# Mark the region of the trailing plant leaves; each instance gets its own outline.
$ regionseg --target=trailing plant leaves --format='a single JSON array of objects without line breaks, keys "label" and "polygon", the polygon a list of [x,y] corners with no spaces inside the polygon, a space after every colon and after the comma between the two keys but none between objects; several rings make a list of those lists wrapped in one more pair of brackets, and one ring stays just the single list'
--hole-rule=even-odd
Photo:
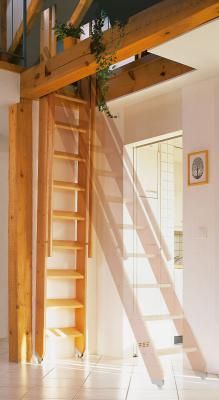
[{"label": "trailing plant leaves", "polygon": [[62,40],[67,37],[71,37],[75,38],[80,39],[81,35],[84,34],[84,30],[80,26],[78,27],[74,27],[73,24],[69,23],[68,24],[64,23],[62,24],[56,24],[54,28],[55,34],[58,41],[61,40]]},{"label": "trailing plant leaves", "polygon": [[103,29],[105,22],[106,16],[105,12],[102,11],[100,15],[96,18],[92,26],[91,41],[91,52],[95,55],[97,66],[96,75],[98,90],[98,107],[99,111],[104,112],[108,117],[113,118],[117,118],[117,116],[112,115],[106,102],[106,99],[109,87],[109,80],[113,74],[113,65],[117,62],[116,54],[116,50],[119,46],[122,37],[123,31],[123,26],[116,24],[120,31],[120,40],[116,42],[113,39],[114,46],[113,50],[107,49],[104,40]]}]

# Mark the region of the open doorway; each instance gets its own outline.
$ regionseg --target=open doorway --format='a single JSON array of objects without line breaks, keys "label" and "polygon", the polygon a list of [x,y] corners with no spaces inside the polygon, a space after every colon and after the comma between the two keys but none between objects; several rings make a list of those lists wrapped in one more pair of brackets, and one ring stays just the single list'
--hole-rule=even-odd
[{"label": "open doorway", "polygon": [[[183,187],[183,145],[182,132],[177,132],[164,139],[161,137],[139,143],[128,145],[128,151],[133,161],[133,186],[137,189],[133,191],[134,201],[134,225],[140,230],[142,222],[138,208],[140,199],[147,211],[147,216],[159,244],[160,255],[165,253],[169,272],[172,278],[175,291],[182,306],[183,300]],[[147,257],[143,257],[143,249],[136,230],[135,229],[132,239],[133,252],[132,269],[132,280],[135,288],[137,301],[140,305],[142,314],[147,322],[150,333],[156,348],[172,349],[176,346],[180,346],[183,342],[183,329],[182,316],[171,312],[169,308],[174,309],[175,298],[173,296],[171,307],[166,304],[162,291],[159,287],[157,278],[151,269],[151,260],[154,256],[154,243],[148,241],[148,247],[150,251]],[[161,277],[160,281],[165,285],[162,281],[162,269],[158,263],[157,268]],[[177,330],[175,322],[178,318],[178,325]]]}]

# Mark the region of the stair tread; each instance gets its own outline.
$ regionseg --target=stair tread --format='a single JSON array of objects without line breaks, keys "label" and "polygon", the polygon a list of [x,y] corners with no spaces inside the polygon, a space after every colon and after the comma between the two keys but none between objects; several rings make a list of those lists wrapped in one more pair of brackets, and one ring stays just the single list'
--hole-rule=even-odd
[{"label": "stair tread", "polygon": [[62,278],[67,279],[83,279],[84,277],[81,273],[74,269],[47,269],[47,277],[53,279],[58,279]]},{"label": "stair tread", "polygon": [[86,219],[77,212],[68,211],[60,210],[54,210],[53,213],[53,218],[55,219],[59,219],[76,220],[80,220],[82,221]]},{"label": "stair tread", "polygon": [[184,347],[183,345],[179,344],[174,346],[165,348],[160,348],[157,350],[157,354],[160,356],[175,354],[182,353],[180,352],[189,353],[196,352],[198,349],[195,347]]},{"label": "stair tread", "polygon": [[57,93],[56,92],[55,96],[57,99],[73,102],[80,104],[86,105],[87,103],[88,102],[84,100],[79,98],[68,95]]},{"label": "stair tread", "polygon": [[79,183],[74,183],[62,181],[56,181],[56,179],[53,183],[54,190],[55,189],[67,190],[80,191],[85,191],[85,188],[78,184]]},{"label": "stair tread", "polygon": [[78,337],[83,336],[83,332],[82,334],[77,328],[73,327],[65,327],[63,328],[47,328],[46,331],[47,335],[50,336],[54,336],[62,338],[64,338],[67,336]]},{"label": "stair tread", "polygon": [[82,308],[84,307],[82,303],[75,299],[57,298],[51,298],[46,300],[46,305],[47,307],[56,308]]},{"label": "stair tread", "polygon": [[54,157],[60,159],[76,161],[84,162],[87,161],[78,154],[76,154],[68,152],[59,151],[55,151],[54,153]]},{"label": "stair tread", "polygon": [[66,240],[53,240],[53,247],[58,248],[69,249],[73,249],[77,250],[84,249],[84,244],[80,242],[76,241]]},{"label": "stair tread", "polygon": [[163,314],[159,315],[144,315],[143,317],[144,321],[156,321],[169,320],[184,319],[184,315],[182,314],[174,314],[176,315],[168,314]]},{"label": "stair tread", "polygon": [[55,121],[55,128],[57,128],[67,130],[73,132],[86,133],[87,131],[86,129],[79,126],[64,122],[60,121]]}]

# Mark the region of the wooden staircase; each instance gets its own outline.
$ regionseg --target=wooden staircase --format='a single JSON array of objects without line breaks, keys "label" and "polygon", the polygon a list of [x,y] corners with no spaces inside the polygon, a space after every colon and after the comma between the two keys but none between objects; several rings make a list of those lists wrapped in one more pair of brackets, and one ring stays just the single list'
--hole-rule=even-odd
[{"label": "wooden staircase", "polygon": [[[78,354],[82,356],[85,350],[86,336],[86,272],[87,250],[88,220],[88,202],[89,188],[88,183],[89,161],[89,120],[87,110],[88,103],[81,99],[59,93],[51,95],[41,101],[40,108],[39,168],[38,208],[37,259],[36,295],[37,299],[36,314],[36,352],[39,362],[44,358],[46,337],[51,338],[64,338],[68,337],[72,340]],[[69,310],[72,314],[73,326],[60,325],[56,326],[49,326],[46,316],[50,309],[59,310]],[[69,298],[63,293],[62,284],[67,282],[74,288],[75,298]],[[54,297],[47,297],[47,286],[55,281],[59,288]],[[65,209],[65,200],[61,201],[61,207],[55,205],[65,194],[70,195],[72,206]],[[72,180],[60,179],[59,162],[64,175],[70,173]],[[61,237],[56,237],[55,222],[61,224]],[[72,238],[65,237],[65,232],[69,234],[69,224],[71,224]],[[68,266],[66,262],[66,254],[68,254]],[[58,170],[59,179],[55,179]],[[57,263],[56,255],[57,251],[59,255]],[[69,253],[71,258],[71,262],[69,265]]]}]

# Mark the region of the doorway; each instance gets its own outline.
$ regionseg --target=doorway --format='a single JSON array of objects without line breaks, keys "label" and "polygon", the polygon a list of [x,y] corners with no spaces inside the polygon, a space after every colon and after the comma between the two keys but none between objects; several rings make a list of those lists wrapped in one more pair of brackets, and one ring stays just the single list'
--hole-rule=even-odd
[{"label": "doorway", "polygon": [[[137,190],[133,190],[134,218],[134,225],[140,228],[142,223],[138,209],[139,205],[139,199],[144,205],[148,219],[160,245],[159,250],[161,254],[165,254],[169,272],[172,278],[175,291],[182,305],[183,302],[183,191],[183,140],[181,132],[164,139],[161,137],[128,146],[128,151],[132,158],[133,164],[133,185]],[[151,268],[150,259],[154,256],[153,245],[148,242],[148,247],[151,251],[147,258],[140,257],[143,253],[143,249],[136,230],[134,230],[132,239],[133,253],[135,256],[132,261],[132,278],[135,289],[135,297],[140,305],[143,316],[147,316],[147,322],[150,333],[157,348],[170,348],[183,342],[183,324],[181,329],[177,331],[173,320],[167,317],[170,312],[165,302],[161,291],[157,290],[157,280]],[[144,285],[147,285],[150,289],[145,290]],[[160,269],[160,275],[162,275],[162,269]],[[147,233],[145,237],[147,241]],[[162,320],[162,316],[166,317]]]}]

